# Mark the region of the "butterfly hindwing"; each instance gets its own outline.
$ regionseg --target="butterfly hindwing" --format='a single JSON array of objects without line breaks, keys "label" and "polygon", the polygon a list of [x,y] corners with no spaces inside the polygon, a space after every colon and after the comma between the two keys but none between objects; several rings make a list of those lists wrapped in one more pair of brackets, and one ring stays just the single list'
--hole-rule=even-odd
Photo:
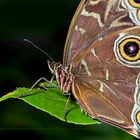
[{"label": "butterfly hindwing", "polygon": [[[138,39],[140,35],[140,27],[133,27],[131,28],[117,31],[101,40],[97,42],[92,44],[84,53],[83,57],[77,56],[74,60],[72,64],[73,65],[72,72],[75,77],[73,88],[73,94],[79,102],[84,109],[88,112],[90,116],[94,117],[102,121],[109,123],[126,131],[129,133],[134,135],[138,137],[140,129],[140,125],[139,120],[137,121],[138,114],[140,111],[140,74],[140,53],[138,53],[139,59],[134,61],[127,60],[127,63],[123,63],[123,61],[116,56],[114,51],[116,47],[119,49],[120,46],[115,46],[116,45],[121,44],[116,41],[120,41],[122,37],[124,42],[129,39],[131,44],[131,37]],[[140,39],[138,40],[140,44]]]}]

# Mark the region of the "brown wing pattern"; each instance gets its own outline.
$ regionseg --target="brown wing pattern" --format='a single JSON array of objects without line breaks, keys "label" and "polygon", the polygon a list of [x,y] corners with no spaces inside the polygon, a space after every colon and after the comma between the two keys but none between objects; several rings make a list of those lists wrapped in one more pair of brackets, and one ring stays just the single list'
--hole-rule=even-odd
[{"label": "brown wing pattern", "polygon": [[140,25],[140,2],[131,0],[81,0],[81,2],[72,21],[67,37],[65,46],[63,62],[64,66],[69,66],[70,64],[70,69],[69,73],[73,75],[74,79],[72,85],[72,90],[74,96],[81,106],[91,117],[96,118],[102,121],[116,126],[122,129],[135,136],[140,138],[140,27],[136,25]]},{"label": "brown wing pattern", "polygon": [[134,126],[135,121],[133,122],[132,117],[134,117],[132,110],[135,110],[134,104],[138,104],[137,105],[140,110],[140,101],[136,102],[135,98],[140,98],[134,96],[137,86],[140,86],[140,85],[136,85],[136,81],[139,76],[140,70],[139,68],[131,67],[127,67],[119,62],[116,57],[114,53],[114,43],[121,34],[125,34],[127,36],[131,35],[136,36],[140,36],[140,27],[133,27],[126,30],[121,30],[109,35],[103,39],[98,42],[94,43],[89,47],[88,47],[86,51],[80,53],[84,53],[83,57],[79,57],[80,54],[75,58],[72,64],[72,73],[75,78],[73,86],[73,94],[76,99],[80,104],[82,108],[83,108],[93,117],[116,126],[138,137],[137,131],[139,131],[139,126],[136,130]]},{"label": "brown wing pattern", "polygon": [[[126,114],[122,114],[120,110],[115,106],[114,102],[113,103],[108,100],[107,96],[103,96],[108,92],[109,93],[108,89],[106,89],[106,93],[102,94],[102,93],[96,90],[84,83],[79,81],[75,81],[73,88],[73,92],[75,97],[80,104],[82,109],[86,110],[87,113],[93,118],[99,119],[100,120],[106,123],[112,124],[113,125],[119,128],[124,130],[133,135],[137,136],[137,133],[132,126],[132,122],[130,120],[130,113]],[[127,101],[127,103],[125,102],[121,104],[119,104],[123,106],[120,108],[126,107],[132,109],[132,105],[129,105],[130,101]],[[115,96],[115,98],[112,101],[118,101]]]},{"label": "brown wing pattern", "polygon": [[64,55],[63,60],[64,65],[69,65],[73,59],[74,58],[82,51],[88,47],[89,47],[92,42],[101,38],[117,30],[126,28],[134,26],[134,24],[130,18],[129,19],[128,9],[123,8],[121,4],[121,0],[81,0],[81,2],[74,16],[70,27],[65,45]]}]

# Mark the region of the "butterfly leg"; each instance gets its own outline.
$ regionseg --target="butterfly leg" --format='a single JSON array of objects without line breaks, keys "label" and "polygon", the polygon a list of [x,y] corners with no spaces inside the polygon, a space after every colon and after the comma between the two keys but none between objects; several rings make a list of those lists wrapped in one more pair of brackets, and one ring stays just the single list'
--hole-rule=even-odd
[{"label": "butterfly leg", "polygon": [[[39,86],[46,90],[47,90],[50,84],[47,82],[48,83],[43,84],[45,83],[40,83]],[[49,82],[52,83],[54,79],[54,74]]]},{"label": "butterfly leg", "polygon": [[68,95],[68,98],[65,105],[64,112],[64,120],[67,121],[67,117],[66,119],[68,112],[67,110],[70,99],[71,93],[68,93],[64,95]]},{"label": "butterfly leg", "polygon": [[48,83],[48,84],[53,86],[54,87],[58,88],[58,86],[52,83],[53,79],[53,76],[51,80],[52,81],[50,81],[44,77],[42,77],[38,79],[32,86],[29,90],[30,91],[37,85],[42,81],[44,81]]},{"label": "butterfly leg", "polygon": [[52,82],[54,78],[54,76],[53,76],[50,81],[44,77],[39,78],[32,86],[29,90],[29,92],[25,93],[24,93],[16,98],[21,98],[26,97],[34,94],[30,94],[30,92],[32,89],[42,81],[43,81],[47,82],[47,86],[43,86],[45,85],[41,86],[45,89],[47,89],[48,84],[49,85],[53,85],[51,86],[58,88],[58,86],[52,83]]}]

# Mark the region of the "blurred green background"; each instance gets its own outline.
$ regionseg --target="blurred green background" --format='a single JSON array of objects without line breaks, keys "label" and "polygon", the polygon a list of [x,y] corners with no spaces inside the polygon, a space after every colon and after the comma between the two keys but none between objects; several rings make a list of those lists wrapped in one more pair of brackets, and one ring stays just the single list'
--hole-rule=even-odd
[{"label": "blurred green background", "polygon": [[[49,79],[51,76],[48,69],[45,56],[38,51],[34,49],[31,45],[23,41],[24,37],[32,41],[41,48],[45,50],[56,62],[62,61],[63,49],[64,44],[68,28],[73,15],[80,1],[81,0],[11,0],[1,0],[0,3],[0,90],[0,96],[12,91],[17,87],[31,87],[37,79],[43,76],[47,77]],[[21,101],[15,99],[11,99],[0,103],[0,137],[1,139],[10,137],[11,139],[30,138],[43,140],[46,139],[53,139],[61,140],[65,139],[72,140],[70,139],[85,140],[134,140],[135,138],[118,129],[111,126],[105,124],[99,125],[94,125],[86,126],[70,124],[61,121],[41,111],[36,109]]]}]

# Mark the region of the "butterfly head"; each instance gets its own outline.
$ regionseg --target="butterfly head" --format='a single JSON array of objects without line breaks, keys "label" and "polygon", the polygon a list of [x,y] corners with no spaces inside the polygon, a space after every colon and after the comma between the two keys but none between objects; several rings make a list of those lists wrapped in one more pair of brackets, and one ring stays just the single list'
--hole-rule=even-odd
[{"label": "butterfly head", "polygon": [[55,75],[55,70],[56,72],[59,66],[59,64],[54,62],[55,61],[50,62],[48,59],[47,62],[50,72],[54,75]]},{"label": "butterfly head", "polygon": [[71,79],[73,79],[72,76],[69,72],[69,67],[65,67],[60,63],[55,63],[53,60],[52,62],[48,61],[47,60],[48,66],[49,68],[51,73],[55,76],[58,86],[62,91],[62,92],[69,93],[70,89],[71,89],[71,85],[73,80]]}]

